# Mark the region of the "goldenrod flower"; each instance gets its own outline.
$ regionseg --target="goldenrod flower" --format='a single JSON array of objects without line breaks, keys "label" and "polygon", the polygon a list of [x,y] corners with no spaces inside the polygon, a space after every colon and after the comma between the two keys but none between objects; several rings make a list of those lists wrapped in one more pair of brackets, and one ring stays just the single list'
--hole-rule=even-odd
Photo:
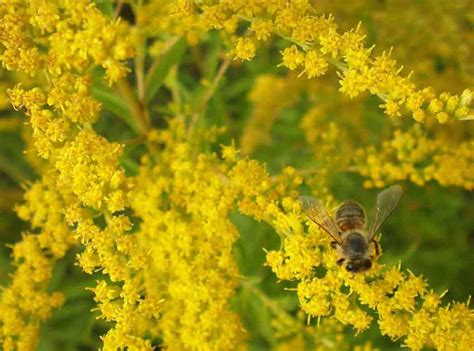
[{"label": "goldenrod flower", "polygon": [[[427,43],[414,42],[431,50],[434,63],[420,60],[414,66],[427,76],[439,70],[439,80],[427,81],[401,66],[409,53],[389,46],[387,33],[409,31],[401,25],[382,24],[376,46],[367,44],[375,36],[360,23],[353,29],[343,21],[360,3],[326,4],[303,0],[281,1],[163,1],[102,3],[89,0],[72,1],[6,0],[0,4],[0,90],[1,126],[21,128],[29,163],[36,174],[0,155],[1,209],[12,207],[18,196],[3,205],[4,184],[22,184],[23,200],[14,206],[17,216],[30,225],[11,249],[12,274],[0,291],[0,348],[7,350],[35,350],[42,336],[41,327],[66,301],[68,294],[55,284],[57,262],[73,257],[80,270],[96,282],[87,288],[96,318],[105,323],[99,346],[105,350],[234,350],[246,348],[256,334],[263,345],[276,349],[373,350],[372,343],[348,344],[344,335],[362,334],[369,328],[411,349],[473,350],[474,318],[469,301],[446,303],[428,279],[380,258],[383,254],[370,247],[374,265],[362,275],[342,270],[328,234],[303,214],[298,195],[310,191],[331,208],[352,182],[378,188],[403,181],[423,189],[429,181],[440,187],[457,186],[468,192],[474,188],[474,143],[466,127],[473,116],[465,40],[456,39],[456,50],[451,50],[448,40],[436,41],[436,31],[429,32]],[[448,38],[462,29],[460,24],[436,11],[456,12],[450,5],[427,2],[414,4],[415,19],[440,18],[442,38]],[[404,14],[379,10],[367,15],[376,24],[389,13],[399,19]],[[463,87],[451,78],[457,65]],[[426,6],[432,18],[419,15]],[[334,16],[320,7],[334,8]],[[5,111],[9,99],[13,110]],[[261,252],[261,262],[252,259]]]}]

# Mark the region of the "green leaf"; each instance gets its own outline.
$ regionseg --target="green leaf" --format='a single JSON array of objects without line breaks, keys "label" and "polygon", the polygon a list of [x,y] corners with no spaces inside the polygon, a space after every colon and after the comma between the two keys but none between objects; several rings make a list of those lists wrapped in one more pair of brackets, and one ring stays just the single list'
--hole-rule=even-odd
[{"label": "green leaf", "polygon": [[69,344],[72,350],[76,349],[77,345],[85,342],[89,339],[94,322],[94,317],[90,312],[91,304],[84,304],[72,307],[70,316],[66,319],[52,319],[45,325],[43,327],[41,331],[42,336],[41,339],[47,339],[54,344],[58,345],[63,344]]},{"label": "green leaf", "polygon": [[146,86],[146,90],[145,98],[147,103],[149,103],[163,83],[171,69],[174,65],[179,64],[186,50],[186,39],[181,38],[175,42],[168,51],[158,58],[159,62],[157,65],[152,66],[153,71],[148,72],[147,77]]},{"label": "green leaf", "polygon": [[96,2],[97,6],[102,13],[110,17],[113,17],[114,13],[114,9],[113,2],[112,2],[109,0],[97,0]]},{"label": "green leaf", "polygon": [[219,66],[221,47],[222,43],[221,42],[218,34],[210,32],[210,41],[207,53],[204,58],[203,73],[203,78],[209,81],[211,81],[215,76]]},{"label": "green leaf", "polygon": [[92,96],[97,100],[102,103],[104,109],[121,118],[134,132],[139,133],[139,127],[136,121],[133,117],[128,105],[116,92],[99,81],[94,81],[92,89]]},{"label": "green leaf", "polygon": [[128,157],[125,156],[120,159],[120,164],[127,172],[131,174],[136,175],[139,173],[140,169],[140,165],[132,159],[129,157]]},{"label": "green leaf", "polygon": [[244,289],[239,296],[241,304],[241,313],[247,328],[252,331],[253,336],[263,340],[270,344],[274,342],[273,329],[271,326],[272,315],[266,306],[253,294],[249,291]]}]

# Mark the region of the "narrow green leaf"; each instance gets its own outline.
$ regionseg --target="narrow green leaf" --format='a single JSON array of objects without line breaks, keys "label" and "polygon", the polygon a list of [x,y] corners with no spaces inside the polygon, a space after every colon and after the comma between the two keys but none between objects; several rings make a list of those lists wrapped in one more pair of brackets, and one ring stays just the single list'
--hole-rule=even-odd
[{"label": "narrow green leaf", "polygon": [[210,81],[214,78],[219,67],[220,55],[222,49],[221,48],[222,43],[218,34],[211,32],[210,36],[210,40],[208,52],[204,57],[203,74],[203,78]]},{"label": "narrow green leaf", "polygon": [[244,320],[250,330],[252,330],[254,335],[256,335],[270,343],[273,343],[274,339],[273,333],[273,329],[271,326],[271,314],[267,307],[252,293],[244,290],[240,294],[242,313],[244,317]]},{"label": "narrow green leaf", "polygon": [[[43,335],[47,335],[48,339],[57,344],[63,343],[70,344],[73,346],[86,341],[89,336],[94,322],[94,318],[90,311],[93,305],[91,304],[84,304],[81,306],[77,306],[71,311],[71,315],[69,319],[59,320],[55,321],[51,320],[45,328],[43,328]],[[80,311],[77,307],[81,307]]]},{"label": "narrow green leaf", "polygon": [[149,103],[163,83],[171,69],[174,65],[179,64],[186,50],[186,39],[180,38],[168,51],[158,58],[159,62],[157,65],[152,66],[153,71],[152,71],[147,74],[146,89],[146,102]]},{"label": "narrow green leaf", "polygon": [[92,88],[92,96],[100,102],[101,102],[104,109],[116,115],[122,119],[134,132],[139,133],[139,129],[138,125],[133,117],[128,105],[126,103],[117,93],[108,87],[96,81]]},{"label": "narrow green leaf", "polygon": [[133,175],[137,175],[139,173],[140,169],[140,165],[132,159],[129,157],[123,156],[120,161],[120,165],[129,173]]}]

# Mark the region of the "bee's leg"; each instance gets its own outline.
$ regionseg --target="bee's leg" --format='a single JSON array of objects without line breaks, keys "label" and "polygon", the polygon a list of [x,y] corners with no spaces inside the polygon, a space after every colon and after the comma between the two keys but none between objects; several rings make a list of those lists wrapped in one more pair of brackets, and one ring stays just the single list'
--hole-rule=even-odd
[{"label": "bee's leg", "polygon": [[339,266],[343,264],[345,260],[344,258],[341,258],[336,261],[337,265],[339,265]]},{"label": "bee's leg", "polygon": [[332,247],[330,248],[336,249],[338,245],[339,244],[335,241],[331,241],[330,246]]},{"label": "bee's leg", "polygon": [[378,257],[380,254],[380,248],[378,242],[374,239],[372,239],[372,241],[374,244],[375,249],[376,253],[376,257]]}]

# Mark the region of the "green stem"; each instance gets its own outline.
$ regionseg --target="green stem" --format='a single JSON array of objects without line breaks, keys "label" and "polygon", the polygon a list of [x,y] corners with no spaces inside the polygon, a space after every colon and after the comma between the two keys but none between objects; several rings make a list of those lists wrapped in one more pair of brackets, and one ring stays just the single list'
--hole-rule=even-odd
[{"label": "green stem", "polygon": [[197,122],[199,118],[205,110],[208,103],[214,94],[216,90],[219,83],[223,77],[226,71],[229,66],[231,60],[231,56],[227,56],[222,63],[211,84],[203,97],[197,106],[195,111],[192,116],[191,122],[188,131],[188,135],[192,135],[193,132],[196,126]]},{"label": "green stem", "polygon": [[140,131],[143,135],[147,135],[151,128],[151,124],[149,114],[147,109],[143,103],[138,100],[132,88],[127,80],[123,79],[117,82],[117,89],[119,93],[129,106],[133,116],[136,120],[138,124]]},{"label": "green stem", "polygon": [[145,79],[145,86],[149,85],[154,73],[157,69],[159,65],[164,54],[165,54],[176,44],[179,39],[180,41],[180,37],[176,37],[167,41],[164,46],[159,55],[156,57],[151,66],[148,70]]},{"label": "green stem", "polygon": [[137,55],[135,59],[135,73],[136,77],[138,94],[138,98],[142,105],[144,105],[145,97],[145,81],[144,72],[145,62],[146,44],[144,39],[141,36],[137,45]]}]

